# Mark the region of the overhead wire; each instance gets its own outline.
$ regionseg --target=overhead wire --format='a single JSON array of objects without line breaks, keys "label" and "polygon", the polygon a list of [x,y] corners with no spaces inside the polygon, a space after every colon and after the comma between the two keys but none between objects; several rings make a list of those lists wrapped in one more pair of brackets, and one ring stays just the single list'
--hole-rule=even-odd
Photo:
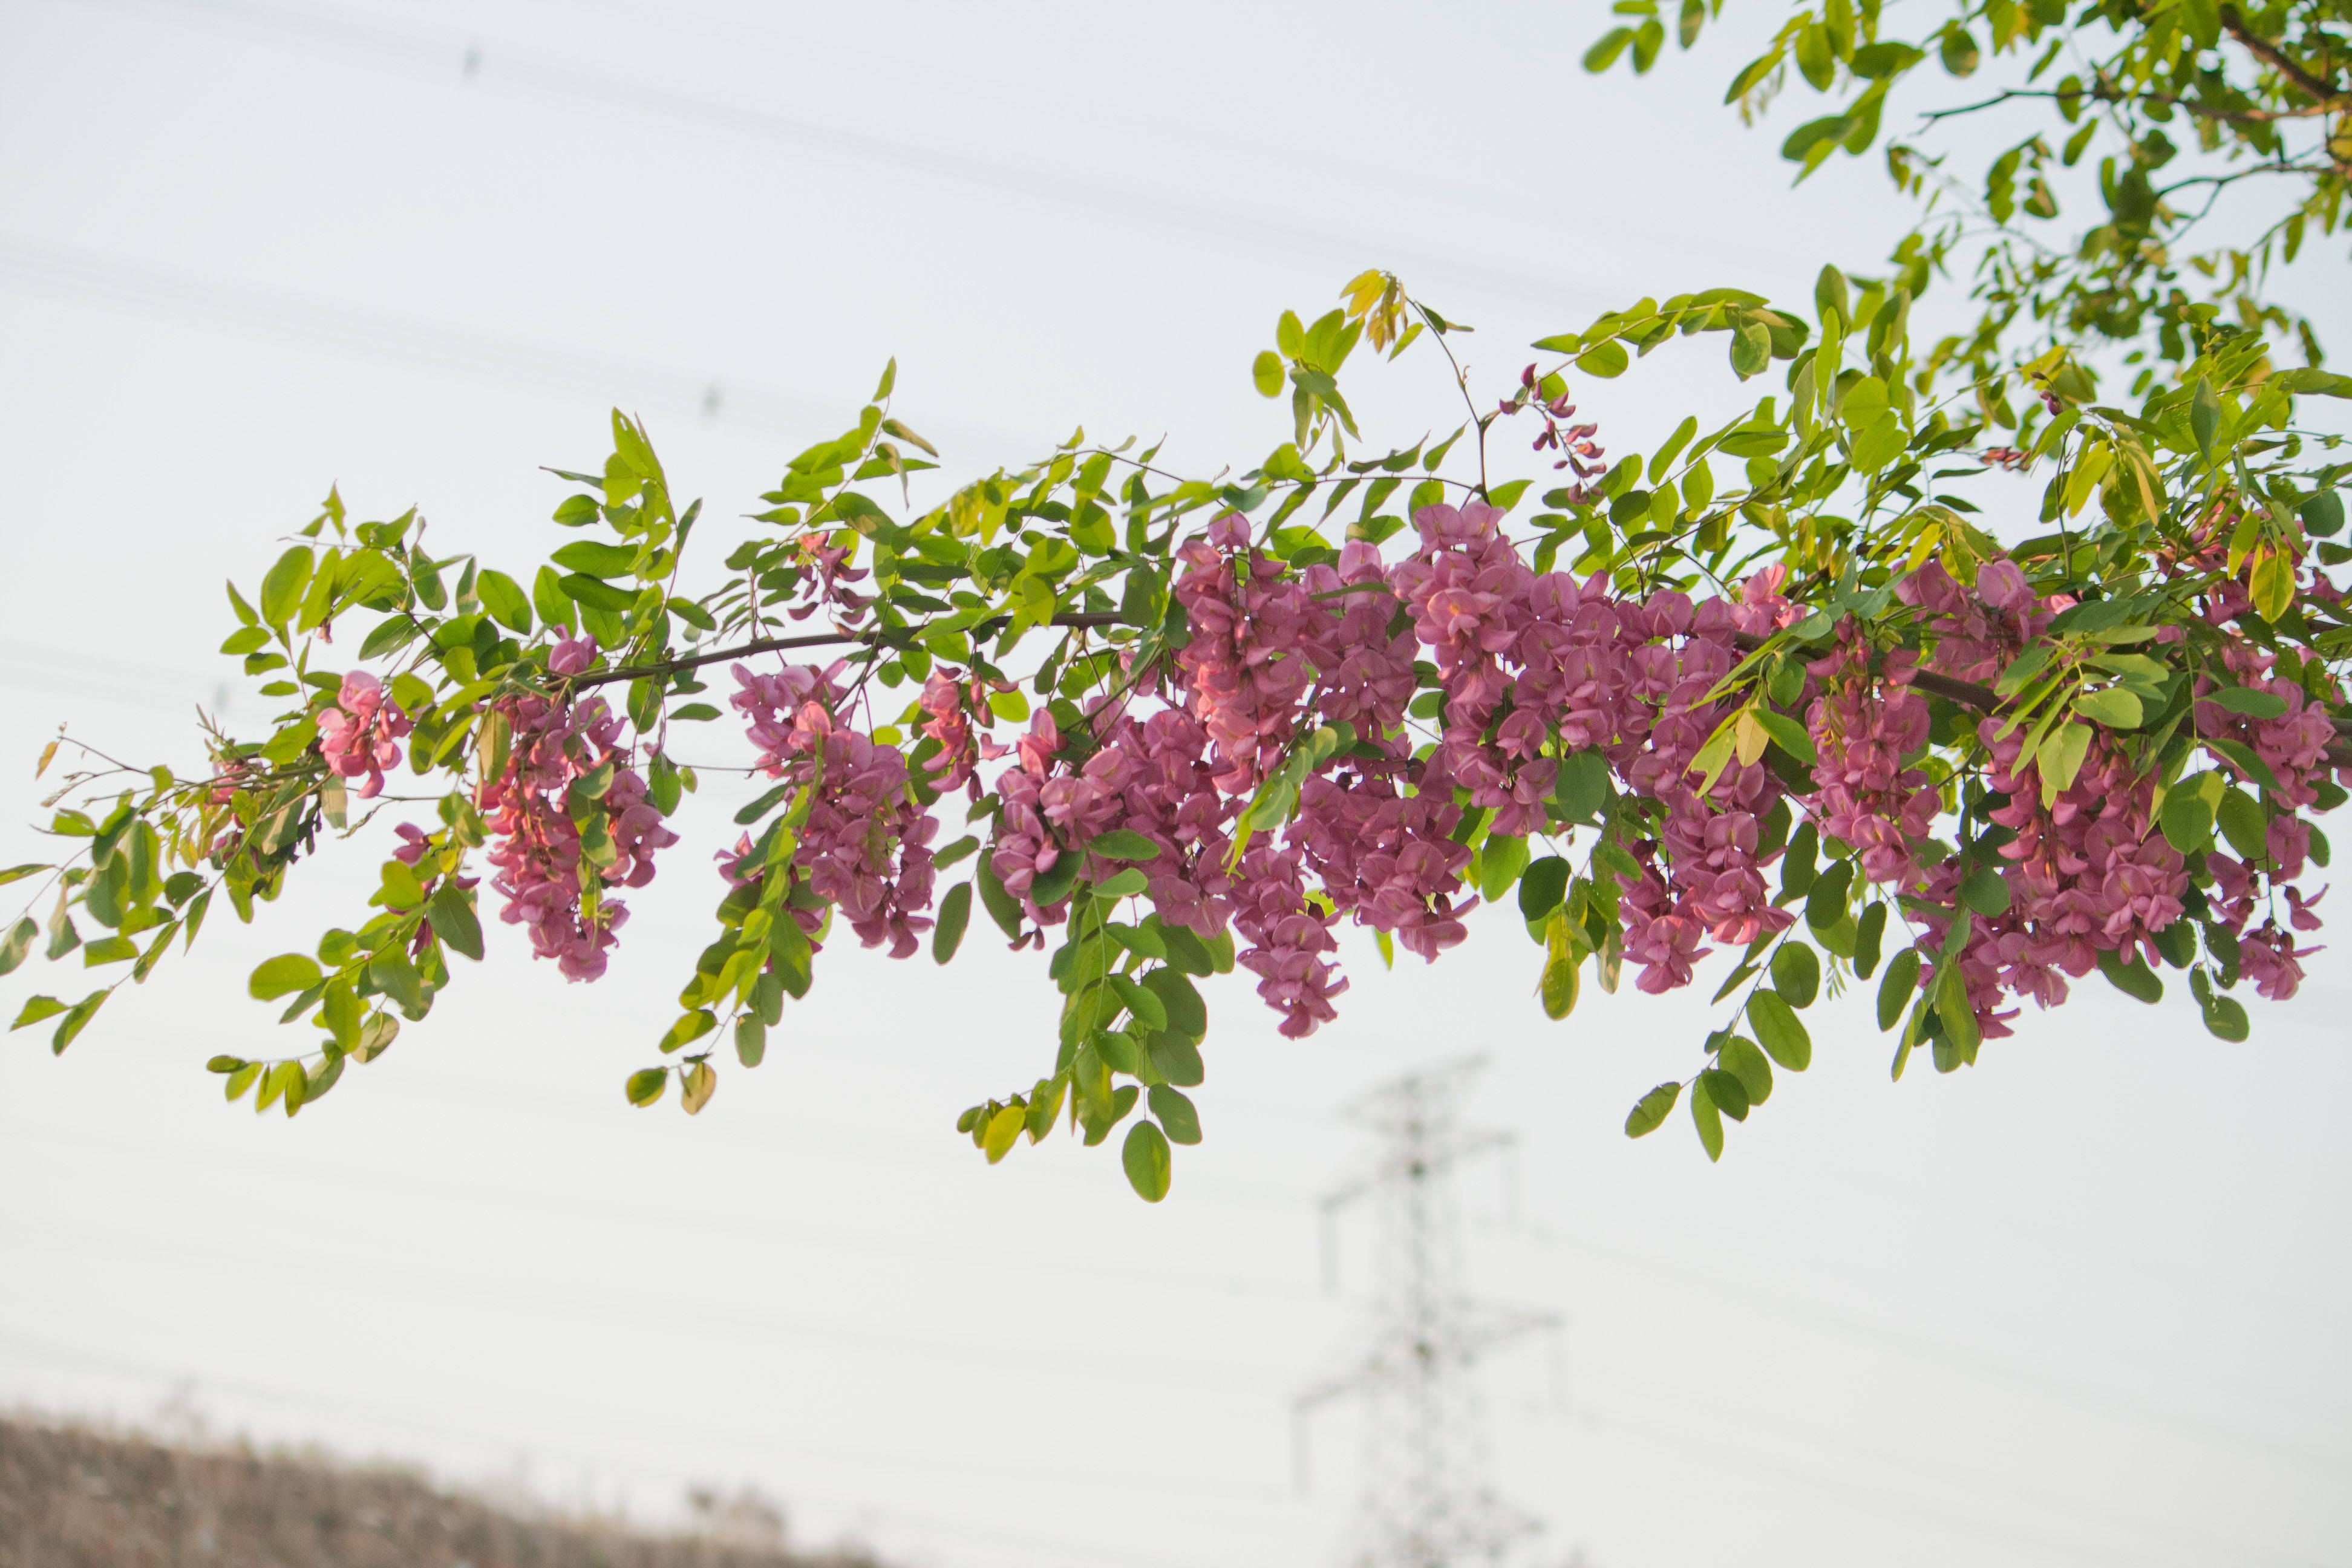
[{"label": "overhead wire", "polygon": [[523,50],[489,47],[478,37],[432,37],[350,16],[293,11],[252,0],[80,0],[122,11],[136,11],[360,58],[485,89],[510,88],[607,116],[621,115],[667,122],[926,179],[955,190],[985,189],[1141,225],[1360,268],[1376,256],[1398,271],[1438,275],[1516,300],[1551,307],[1591,296],[1570,282],[1253,211],[1192,200],[1158,185],[1146,190],[799,115],[769,107],[735,103],[641,78],[616,76]]},{"label": "overhead wire", "polygon": [[666,363],[586,353],[536,340],[488,331],[314,294],[239,282],[180,268],[164,268],[0,230],[0,287],[194,322],[314,352],[457,374],[467,379],[569,392],[588,392],[631,405],[689,410],[710,427],[767,440],[788,426],[835,426],[853,411],[850,397],[830,403],[803,393],[716,374],[702,375]]},{"label": "overhead wire", "polygon": [[[420,1436],[461,1441],[483,1447],[511,1448],[509,1438],[449,1424],[404,1407],[363,1399],[325,1398],[313,1393],[242,1378],[191,1378],[154,1364],[0,1330],[0,1346],[52,1361],[82,1365],[104,1373],[157,1383],[177,1394],[190,1384],[258,1401],[385,1425]],[[1198,1563],[1002,1529],[873,1502],[864,1495],[806,1488],[795,1482],[790,1489],[798,1495],[822,1497],[848,1511],[901,1522],[931,1531],[999,1542],[1032,1551],[1041,1547],[1081,1563],[1103,1561],[1132,1564],[1134,1568],[1202,1568]],[[558,1445],[535,1444],[535,1454],[562,1458],[591,1470],[610,1463],[609,1456]],[[760,1434],[738,1434],[729,1440],[740,1448],[786,1455],[804,1452]],[[682,1488],[711,1479],[658,1465],[637,1468],[640,1474],[655,1473]]]},{"label": "overhead wire", "polygon": [[[1711,1403],[1680,1398],[1682,1405],[1714,1419],[1748,1426],[1764,1436],[1774,1451],[1785,1448],[1787,1438],[1792,1436],[1819,1447],[1836,1447],[1817,1435],[1800,1431],[1784,1420],[1775,1423],[1759,1423],[1718,1402]],[[1983,1475],[1955,1476],[1947,1465],[1938,1471],[1937,1478],[1947,1482],[1957,1481],[1996,1503],[2015,1503],[2019,1495],[2014,1486]],[[2111,1514],[2098,1515],[2047,1494],[2032,1494],[2029,1501],[2045,1510],[2055,1507],[2090,1528],[2131,1530],[2132,1523]],[[1896,1511],[1941,1518],[1946,1516],[1904,1494],[1883,1491]],[[126,1233],[117,1233],[117,1239],[135,1239],[136,1247],[117,1250],[113,1256],[136,1256],[152,1260],[158,1249],[151,1238],[129,1238]],[[1851,1476],[1810,1471],[1812,1479],[1827,1481],[1832,1490],[1851,1491],[1858,1485]],[[271,1258],[255,1255],[236,1265],[241,1277],[251,1273],[256,1268],[267,1271],[272,1265]],[[1678,1396],[1644,1385],[1639,1391],[1642,1399],[1675,1403]],[[1241,1373],[1231,1378],[1256,1389],[1265,1385],[1263,1378]],[[2006,1527],[1986,1526],[1973,1533],[2000,1537]],[[1624,1382],[1605,1371],[1597,1375],[1603,1384]],[[316,1279],[319,1270],[315,1260],[305,1267],[304,1277]],[[1161,1369],[1175,1376],[1191,1377],[1190,1370],[1173,1367]],[[1714,1288],[1738,1293],[1738,1288],[1715,1280]],[[948,1358],[958,1365],[974,1364],[972,1360],[952,1355]],[[805,1332],[807,1325],[794,1323],[787,1326],[787,1332]],[[835,1331],[829,1325],[818,1331],[816,1337],[824,1340]],[[471,1278],[469,1288],[478,1294],[483,1285],[478,1278]],[[75,1227],[77,1236],[89,1236],[92,1228],[85,1225]],[[567,1212],[559,1205],[541,1205],[549,1212]],[[1846,1450],[1848,1457],[1873,1458],[1853,1450]],[[1181,1479],[1161,1477],[1182,1489]],[[428,1299],[436,1299],[429,1283],[425,1288]],[[1917,1346],[1903,1347],[1906,1353],[1917,1353]],[[402,1278],[413,1279],[415,1272],[411,1268]],[[382,1294],[380,1286],[370,1290],[372,1295]],[[648,1298],[646,1304],[657,1306],[662,1304]],[[1025,1368],[1032,1364],[1024,1359],[1021,1364]],[[1588,1381],[1595,1375],[1589,1372],[1585,1374]],[[1122,1370],[1134,1370],[1123,1363]],[[2169,1532],[2178,1537],[2181,1532],[2176,1530]],[[2093,1559],[2105,1562],[2105,1556]]]},{"label": "overhead wire", "polygon": [[1988,1377],[2114,1419],[2143,1426],[2161,1426],[2201,1441],[2291,1462],[2322,1475],[2343,1475],[2347,1461],[2183,1412],[2168,1409],[2074,1380],[2058,1378],[1927,1336],[1885,1325],[1591,1237],[1574,1237],[1538,1225],[1525,1226],[1529,1241],[1538,1248],[1602,1258],[1717,1299],[1728,1298],[1814,1327],[1850,1342],[1873,1344],[1916,1360],[1943,1365],[1977,1377]]}]

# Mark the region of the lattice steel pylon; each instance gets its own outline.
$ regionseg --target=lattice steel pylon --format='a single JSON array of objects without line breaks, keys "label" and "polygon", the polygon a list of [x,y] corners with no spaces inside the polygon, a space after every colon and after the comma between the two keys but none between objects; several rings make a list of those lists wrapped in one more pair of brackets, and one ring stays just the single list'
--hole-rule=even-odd
[{"label": "lattice steel pylon", "polygon": [[1332,1264],[1331,1227],[1340,1211],[1361,1198],[1374,1199],[1379,1237],[1374,1316],[1369,1340],[1348,1370],[1303,1390],[1295,1404],[1299,1475],[1304,1478],[1306,1417],[1319,1405],[1351,1395],[1365,1405],[1365,1464],[1358,1512],[1338,1559],[1347,1568],[1458,1568],[1498,1562],[1541,1525],[1493,1490],[1485,1414],[1474,1370],[1481,1356],[1507,1341],[1560,1326],[1557,1314],[1513,1310],[1474,1300],[1464,1292],[1463,1233],[1450,1176],[1465,1159],[1509,1147],[1507,1132],[1461,1126],[1458,1117],[1484,1058],[1474,1058],[1401,1078],[1351,1106],[1349,1118],[1381,1137],[1370,1168],[1324,1197],[1327,1279]]}]

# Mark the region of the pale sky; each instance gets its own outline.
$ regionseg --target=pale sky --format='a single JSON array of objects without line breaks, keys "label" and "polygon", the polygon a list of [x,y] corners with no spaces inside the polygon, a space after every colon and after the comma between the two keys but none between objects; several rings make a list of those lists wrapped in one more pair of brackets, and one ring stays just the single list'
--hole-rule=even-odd
[{"label": "pale sky", "polygon": [[[2147,1009],[2093,981],[1961,1075],[1887,1080],[1888,1046],[1854,997],[1816,1015],[1817,1057],[1706,1163],[1683,1119],[1639,1144],[1618,1131],[1634,1097],[1696,1061],[1709,984],[1665,1000],[1589,994],[1565,1026],[1536,1005],[1537,952],[1506,915],[1432,971],[1350,940],[1340,1022],[1294,1044],[1238,981],[1214,989],[1202,1148],[1181,1152],[1168,1203],[1135,1201],[1109,1149],[1025,1148],[992,1171],[950,1127],[961,1107],[1044,1070],[1055,1007],[1041,963],[977,939],[949,972],[836,946],[754,1074],[729,1066],[704,1116],[627,1108],[621,1078],[648,1061],[720,888],[708,867],[744,790],[717,780],[689,809],[604,983],[569,987],[503,924],[428,1021],[295,1121],[223,1108],[205,1058],[291,1047],[243,985],[252,963],[355,918],[381,851],[330,853],[250,930],[224,919],[54,1060],[37,1029],[0,1047],[0,1403],[143,1421],[178,1390],[216,1426],[669,1518],[688,1482],[753,1483],[783,1500],[803,1542],[856,1536],[905,1564],[1262,1568],[1321,1562],[1347,1519],[1359,1429],[1344,1409],[1316,1422],[1311,1490],[1291,1489],[1289,1398],[1344,1355],[1370,1284],[1368,1227],[1344,1233],[1340,1293],[1320,1291],[1315,1202],[1362,1151],[1339,1110],[1383,1078],[1476,1051],[1493,1058],[1475,1113],[1518,1136],[1515,1205],[1496,1166],[1463,1177],[1473,1284],[1489,1297],[1565,1315],[1563,1401],[1541,1344],[1497,1356],[1484,1377],[1501,1490],[1549,1526],[1526,1562],[1602,1567],[2341,1563],[2352,1436],[2352,1165],[2338,1109],[2352,1096],[2341,942],[2239,1047],[2208,1037],[2184,992]],[[1381,264],[1478,331],[1467,352],[1498,391],[1533,340],[1641,295],[1729,283],[1803,301],[1823,259],[1866,267],[1896,232],[1876,163],[1840,160],[1791,196],[1774,128],[1747,133],[1717,101],[1768,13],[1640,83],[1579,71],[1600,5],[833,6],[247,0],[0,0],[0,438],[9,477],[0,661],[4,862],[41,858],[30,764],[60,720],[121,755],[195,761],[190,706],[228,685],[231,727],[263,716],[213,649],[230,628],[220,579],[255,580],[332,481],[363,518],[423,507],[439,543],[515,571],[560,541],[546,465],[599,463],[611,404],[643,413],[683,495],[743,512],[795,451],[839,431],[895,353],[900,413],[967,475],[1088,433],[1140,436],[1202,471],[1262,457],[1286,419],[1246,379],[1280,310],[1320,312],[1360,268]],[[1745,403],[1711,338],[1578,395],[1615,452],[1639,450],[1683,412]],[[1358,415],[1402,444],[1454,416],[1429,360],[1364,377]],[[2352,353],[2341,247],[2295,274]],[[0,1008],[84,977],[36,961],[0,984]]]}]

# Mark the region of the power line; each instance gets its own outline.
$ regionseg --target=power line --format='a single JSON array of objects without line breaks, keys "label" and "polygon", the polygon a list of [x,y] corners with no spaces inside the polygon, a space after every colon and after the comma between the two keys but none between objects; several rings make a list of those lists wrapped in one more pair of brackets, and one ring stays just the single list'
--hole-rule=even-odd
[{"label": "power line", "polygon": [[487,88],[508,87],[594,111],[601,118],[625,113],[915,176],[959,190],[983,188],[1155,227],[1173,229],[1361,268],[1370,259],[1402,271],[1449,278],[1502,297],[1549,307],[1590,306],[1597,297],[1573,283],[1255,213],[1187,200],[1158,188],[1147,192],[759,107],[738,104],[634,78],[605,75],[548,58],[467,40],[429,37],[350,18],[289,11],[248,0],[104,0],[117,8],[163,12],[194,25],[242,31]]},{"label": "power line", "polygon": [[2106,1416],[2143,1426],[2163,1425],[2199,1439],[2286,1460],[2332,1478],[2343,1474],[2345,1462],[2265,1436],[2238,1430],[2192,1415],[2152,1405],[2085,1384],[2055,1378],[1922,1335],[1903,1331],[1610,1244],[1529,1225],[1526,1235],[1540,1248],[1600,1256],[1710,1295],[1727,1296],[1830,1331],[1850,1342],[1873,1343],[1916,1359],[1945,1364],[1975,1376],[1988,1376]]},{"label": "power line", "polygon": [[[436,1279],[414,1267],[375,1268],[343,1258],[325,1262],[314,1254],[295,1269],[277,1252],[209,1240],[201,1248],[178,1247],[154,1237],[115,1229],[110,1245],[100,1228],[85,1221],[74,1223],[67,1237],[28,1236],[20,1227],[10,1245],[61,1255],[230,1273],[243,1279],[264,1271],[323,1284],[332,1274],[343,1277],[345,1288],[378,1297],[400,1294],[430,1302],[446,1302],[459,1293],[478,1299],[484,1294],[482,1278],[474,1270],[444,1271]],[[1041,1373],[1019,1346],[915,1337],[864,1326],[795,1316],[763,1306],[715,1315],[715,1323],[743,1338],[774,1344],[807,1341],[860,1350],[893,1360],[917,1360],[964,1370],[981,1368],[1029,1384]],[[1265,1376],[1219,1365],[1147,1360],[1109,1352],[1090,1352],[1063,1345],[1044,1363],[1046,1375],[1093,1384],[1107,1376],[1152,1380],[1184,1388],[1216,1383],[1263,1394]],[[576,1310],[581,1303],[564,1289],[507,1286],[504,1292],[515,1304]],[[605,1285],[598,1290],[599,1300],[671,1311],[678,1307],[677,1300],[621,1285]],[[26,1228],[40,1222],[18,1215],[15,1226]]]},{"label": "power line", "polygon": [[697,374],[660,363],[588,354],[542,342],[473,330],[316,295],[250,285],[182,269],[159,268],[0,231],[0,286],[200,323],[317,352],[564,392],[588,392],[617,403],[697,409],[707,421],[737,420],[765,428],[839,424],[853,403],[848,397],[833,404],[783,389]]},{"label": "power line", "polygon": [[[2305,1568],[2301,1560],[2252,1547],[2242,1538],[2205,1538],[2171,1521],[2085,1507],[2081,1497],[2049,1491],[1978,1471],[1954,1469],[1949,1454],[1938,1454],[1929,1479],[1958,1485],[1998,1501],[2025,1500],[2030,1506],[2072,1517],[2085,1527],[2126,1532],[2149,1542],[2188,1543],[2219,1560],[2245,1559],[2250,1553],[2265,1556],[2279,1568]],[[1580,1382],[1614,1385],[1645,1406],[1670,1405],[1738,1427],[1768,1440],[1763,1451],[1784,1454],[1790,1436],[1842,1459],[1880,1466],[1913,1460],[1912,1451],[1885,1447],[1868,1449],[1856,1447],[1778,1415],[1763,1420],[1738,1407],[1698,1398],[1642,1380],[1623,1378],[1588,1367],[1580,1373]],[[1791,1475],[1842,1491],[1864,1490],[1851,1475],[1790,1466]],[[1558,1412],[1545,1409],[1528,1412],[1538,1419],[1559,1420]],[[1666,1441],[1685,1440],[1661,1429],[1653,1434]],[[1586,1409],[1573,1419],[1601,1420]],[[1877,1494],[1893,1498],[1883,1487]]]},{"label": "power line", "polygon": [[[1103,1561],[1129,1563],[1138,1568],[1199,1568],[1184,1561],[997,1529],[874,1503],[862,1497],[793,1485],[793,1492],[824,1498],[845,1510],[930,1531],[1033,1549],[1040,1547],[1086,1562]],[[198,1385],[264,1402],[394,1426],[415,1433],[486,1447],[511,1447],[507,1439],[418,1415],[405,1407],[362,1400],[331,1399],[270,1384],[206,1377]],[[184,1388],[189,1378],[155,1365],[1,1331],[0,1344],[27,1354],[82,1365],[109,1374],[159,1382],[173,1389]],[[761,1435],[729,1434],[729,1442],[756,1451],[781,1454],[805,1452]],[[536,1446],[538,1453],[553,1455],[593,1470],[605,1457],[577,1449]],[[706,1479],[656,1465],[648,1471],[682,1487]],[[828,1445],[824,1458],[840,1452]]]},{"label": "power line", "polygon": [[[1042,1254],[1009,1255],[1001,1243],[979,1247],[892,1243],[865,1232],[850,1235],[783,1226],[770,1220],[762,1222],[762,1237],[804,1248],[1009,1270],[1026,1276],[1045,1273],[1109,1284],[1143,1286],[1156,1294],[1178,1290],[1302,1306],[1321,1299],[1304,1288],[1287,1289],[1253,1284],[1237,1278],[1213,1279],[1190,1271],[1112,1267],[1069,1257],[1063,1248]],[[593,1223],[628,1222],[633,1216],[612,1210],[562,1204],[536,1195],[487,1189],[478,1183],[437,1182],[427,1173],[403,1171],[396,1178],[361,1168],[337,1177],[342,1188],[369,1187],[409,1196],[436,1193],[475,1207],[492,1206],[520,1215]],[[283,1179],[284,1169],[261,1160],[242,1160],[181,1144],[86,1135],[61,1138],[41,1128],[0,1123],[0,1135],[10,1143],[36,1142],[74,1151],[98,1150],[164,1163],[174,1170],[242,1171]],[[714,1243],[740,1240],[739,1232],[701,1224],[666,1206],[641,1215],[683,1241],[701,1237]],[[937,1169],[929,1161],[883,1161],[901,1168]]]}]

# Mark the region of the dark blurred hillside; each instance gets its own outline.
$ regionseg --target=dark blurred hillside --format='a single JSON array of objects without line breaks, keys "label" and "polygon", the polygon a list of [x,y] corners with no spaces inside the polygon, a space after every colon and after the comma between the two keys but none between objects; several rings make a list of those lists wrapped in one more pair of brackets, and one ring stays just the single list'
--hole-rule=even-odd
[{"label": "dark blurred hillside", "polygon": [[415,1474],[395,1468],[345,1466],[315,1457],[257,1453],[241,1447],[177,1447],[75,1426],[0,1418],[0,1568],[874,1568],[864,1554],[804,1556],[784,1550],[782,1515],[752,1496],[729,1500],[698,1493],[693,1500],[702,1529],[690,1536],[656,1536],[604,1521],[522,1516],[475,1498],[436,1489]]}]

